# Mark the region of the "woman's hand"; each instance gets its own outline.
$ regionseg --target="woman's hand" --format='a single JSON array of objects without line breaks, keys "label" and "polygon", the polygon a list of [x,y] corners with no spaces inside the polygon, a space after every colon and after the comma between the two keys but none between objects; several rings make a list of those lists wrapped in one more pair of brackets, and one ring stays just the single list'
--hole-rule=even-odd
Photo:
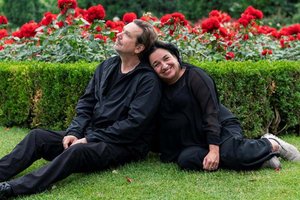
[{"label": "woman's hand", "polygon": [[203,161],[203,169],[209,171],[213,171],[218,169],[220,160],[219,146],[215,145],[209,145],[209,151],[207,155],[205,157]]}]

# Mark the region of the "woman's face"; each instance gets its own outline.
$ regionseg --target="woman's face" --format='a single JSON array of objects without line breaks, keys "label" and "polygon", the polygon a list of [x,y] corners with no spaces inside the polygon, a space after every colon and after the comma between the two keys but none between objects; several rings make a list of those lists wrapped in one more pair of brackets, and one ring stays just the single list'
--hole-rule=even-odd
[{"label": "woman's face", "polygon": [[150,54],[149,59],[151,65],[155,71],[162,80],[168,84],[172,84],[176,82],[182,75],[184,71],[180,66],[177,58],[167,50],[161,48],[157,48],[154,52]]}]

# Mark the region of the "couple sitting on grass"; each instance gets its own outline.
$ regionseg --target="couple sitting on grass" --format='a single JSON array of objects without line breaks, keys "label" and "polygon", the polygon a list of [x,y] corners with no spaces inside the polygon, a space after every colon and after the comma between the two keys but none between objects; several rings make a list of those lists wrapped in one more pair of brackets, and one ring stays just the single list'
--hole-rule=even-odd
[{"label": "couple sitting on grass", "polygon": [[[224,106],[220,103],[214,82],[202,69],[182,62],[178,50],[174,45],[157,41],[157,36],[152,26],[142,20],[135,20],[125,26],[122,32],[118,34],[114,47],[118,55],[106,60],[99,65],[89,83],[76,108],[77,114],[66,131],[61,132],[37,129],[33,130],[7,155],[0,160],[0,199],[21,195],[37,193],[43,191],[56,182],[65,178],[74,173],[99,171],[118,166],[145,158],[150,149],[154,133],[158,133],[159,149],[161,160],[165,162],[175,162],[183,169],[213,171],[222,168],[238,170],[251,170],[267,167],[276,169],[281,167],[279,157],[292,161],[300,161],[300,154],[297,148],[270,134],[266,134],[260,139],[244,139],[238,119]],[[23,176],[14,177],[40,158],[50,160],[46,165]]]}]

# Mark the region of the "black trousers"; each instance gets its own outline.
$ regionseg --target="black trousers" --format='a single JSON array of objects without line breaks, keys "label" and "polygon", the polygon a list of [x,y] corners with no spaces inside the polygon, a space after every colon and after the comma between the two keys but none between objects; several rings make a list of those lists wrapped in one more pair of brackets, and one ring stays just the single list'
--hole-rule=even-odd
[{"label": "black trousers", "polygon": [[[272,146],[270,142],[266,138],[256,139],[248,139],[244,138],[242,134],[242,130],[239,124],[240,123],[228,125],[222,128],[222,142],[220,145],[220,167],[229,169],[238,170],[252,170],[260,168],[264,162],[270,159],[274,156],[279,154],[272,152]],[[182,151],[178,157],[177,163],[182,169],[189,170],[202,170],[203,166],[202,164],[205,157],[208,153],[208,148],[201,147],[197,146],[190,146],[192,147],[187,147]]]},{"label": "black trousers", "polygon": [[[118,166],[137,159],[127,148],[121,146],[109,144],[102,142],[97,143],[77,144],[70,147],[64,150],[62,143],[65,132],[48,131],[39,129],[34,129],[13,149],[14,150],[0,160],[0,181],[8,181],[12,188],[15,195],[28,194],[40,192],[48,188],[52,184],[67,177],[68,176],[73,173],[84,172],[91,172],[106,169],[110,167]],[[13,177],[31,165],[32,163],[41,158],[51,161],[44,166],[26,175],[10,180]]]}]

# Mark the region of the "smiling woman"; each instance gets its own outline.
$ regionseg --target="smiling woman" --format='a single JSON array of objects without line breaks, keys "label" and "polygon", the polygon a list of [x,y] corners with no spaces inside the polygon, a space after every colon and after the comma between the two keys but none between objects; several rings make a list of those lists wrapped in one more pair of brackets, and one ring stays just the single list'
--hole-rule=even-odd
[{"label": "smiling woman", "polygon": [[185,68],[181,68],[181,66],[176,56],[174,56],[169,52],[162,49],[157,49],[155,52],[150,55],[149,60],[151,60],[151,64],[154,69],[161,79],[165,82],[170,85],[174,83],[182,76],[185,71]]},{"label": "smiling woman", "polygon": [[191,170],[199,170],[214,171],[220,168],[226,168],[238,170],[251,170],[266,167],[277,169],[281,167],[279,156],[287,160],[300,162],[300,153],[296,147],[286,142],[271,134],[266,134],[260,139],[248,139],[244,138],[242,129],[239,120],[220,102],[217,90],[214,81],[205,71],[200,68],[187,63],[181,62],[179,51],[173,44],[156,41],[149,52],[149,62],[157,74],[165,84],[163,86],[163,94],[158,116],[159,130],[158,142],[160,146],[161,160],[165,162],[176,162],[182,169]]}]

